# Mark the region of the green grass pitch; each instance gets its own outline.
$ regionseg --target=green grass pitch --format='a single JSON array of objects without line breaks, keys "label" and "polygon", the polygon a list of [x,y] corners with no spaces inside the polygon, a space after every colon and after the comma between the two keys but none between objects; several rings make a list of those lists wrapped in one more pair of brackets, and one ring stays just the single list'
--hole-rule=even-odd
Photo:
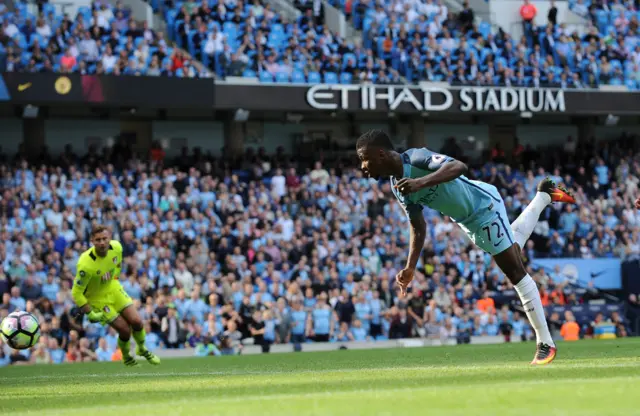
[{"label": "green grass pitch", "polygon": [[0,373],[0,415],[185,415],[427,415],[574,415],[587,416],[640,415],[637,397],[640,381],[640,339],[605,341],[586,341],[559,344],[559,357],[548,367],[532,367],[528,364],[533,355],[534,343],[518,344],[331,352],[178,359],[166,359],[158,368],[146,364],[134,369],[125,368],[121,363],[100,363],[1,368]]}]

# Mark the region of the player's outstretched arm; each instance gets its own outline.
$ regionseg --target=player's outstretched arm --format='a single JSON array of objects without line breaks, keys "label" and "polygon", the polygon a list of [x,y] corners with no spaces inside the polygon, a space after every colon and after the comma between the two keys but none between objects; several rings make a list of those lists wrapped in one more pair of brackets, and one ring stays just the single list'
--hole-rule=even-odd
[{"label": "player's outstretched arm", "polygon": [[82,276],[85,272],[79,270],[77,274],[73,284],[71,293],[73,299],[75,303],[81,310],[85,314],[90,312],[91,308],[87,298],[84,294],[88,283]]},{"label": "player's outstretched arm", "polygon": [[406,265],[407,269],[415,270],[423,247],[426,236],[426,222],[420,210],[420,213],[412,213],[410,220],[410,250],[408,259]]},{"label": "player's outstretched arm", "polygon": [[103,318],[103,312],[92,310],[90,303],[84,294],[89,283],[90,277],[83,266],[82,257],[77,264],[77,273],[71,290],[72,297],[75,303],[80,309],[82,313],[86,314],[91,322],[101,322]]},{"label": "player's outstretched arm", "polygon": [[468,170],[467,165],[462,162],[456,160],[452,160],[442,164],[434,172],[422,177],[413,179],[411,178],[403,178],[396,183],[396,188],[404,195],[408,195],[425,188],[429,188],[444,183],[449,182],[465,174]]},{"label": "player's outstretched arm", "polygon": [[422,213],[422,209],[412,209],[409,211],[410,225],[410,250],[405,269],[404,269],[396,276],[396,280],[401,289],[402,295],[406,295],[406,290],[408,286],[413,279],[415,271],[424,243],[426,235],[426,222]]}]

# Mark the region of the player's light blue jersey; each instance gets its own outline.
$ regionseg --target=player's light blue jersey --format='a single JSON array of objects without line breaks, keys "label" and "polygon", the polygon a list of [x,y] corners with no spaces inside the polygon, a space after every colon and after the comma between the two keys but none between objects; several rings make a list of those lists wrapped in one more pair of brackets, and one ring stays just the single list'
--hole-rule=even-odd
[{"label": "player's light blue jersey", "polygon": [[[392,191],[409,216],[422,212],[422,205],[438,211],[444,215],[448,216],[456,222],[463,223],[471,219],[481,209],[492,208],[492,204],[502,203],[502,199],[494,186],[485,183],[471,180],[463,175],[451,181],[421,190],[415,193],[404,196],[394,187],[400,178],[391,177]],[[436,153],[426,148],[407,149],[402,155],[403,165],[403,177],[410,178],[420,178],[438,170],[445,164],[455,159],[448,156]]]}]

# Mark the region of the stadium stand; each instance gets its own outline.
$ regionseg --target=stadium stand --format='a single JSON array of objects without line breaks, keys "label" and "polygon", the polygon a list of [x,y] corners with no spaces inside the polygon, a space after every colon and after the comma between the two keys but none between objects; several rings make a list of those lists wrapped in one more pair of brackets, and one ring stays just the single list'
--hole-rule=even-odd
[{"label": "stadium stand", "polygon": [[353,49],[353,45],[338,37],[322,25],[322,20],[315,17],[310,9],[293,23],[272,10],[270,4],[256,1],[250,4],[221,3],[212,10],[206,2],[196,5],[190,10],[176,2],[176,8],[166,12],[166,18],[171,31],[171,38],[176,40],[177,44],[185,47],[194,56],[200,57],[205,65],[221,77],[232,75],[237,76],[256,77],[263,82],[320,82],[334,83],[347,80],[346,76],[339,77],[343,55]]},{"label": "stadium stand", "polygon": [[59,72],[64,73],[165,76],[194,77],[203,75],[181,51],[170,46],[164,38],[163,33],[151,30],[146,22],[139,23],[132,18],[129,10],[118,1],[113,7],[108,3],[94,3],[92,8],[80,6],[76,16],[60,15],[52,4],[44,2],[37,16],[30,13],[26,3],[16,2],[14,13],[8,10],[0,11],[2,23],[2,47],[0,55],[4,55],[4,70],[11,72]]},{"label": "stadium stand", "polygon": [[[634,91],[640,87],[640,51],[637,10],[631,5],[571,1],[572,10],[592,20],[593,24],[582,37],[559,22],[535,28],[531,23],[521,39],[514,39],[502,29],[496,30],[487,22],[476,23],[473,11],[467,3],[460,13],[454,14],[440,1],[405,3],[394,1],[375,3],[361,0],[331,3],[352,17],[351,24],[362,33],[362,41],[341,38],[324,26],[323,13],[314,6],[316,2],[293,2],[304,13],[292,23],[274,11],[269,3],[258,1],[251,3],[221,2],[215,5],[208,2],[170,3],[163,11],[167,23],[169,39],[220,77],[237,76],[256,78],[262,82],[337,83],[371,82],[381,84],[427,81],[443,81],[459,85],[496,85],[568,88],[595,88],[601,85],[625,85]],[[56,15],[54,7],[45,2],[38,16],[30,15],[23,3],[16,3],[16,12],[0,11],[4,38],[0,54],[8,71],[37,71],[194,76],[208,76],[208,71],[200,70],[178,49],[174,50],[163,35],[133,21],[122,5],[94,4],[93,9],[82,8],[76,17]]]},{"label": "stadium stand", "polygon": [[[115,332],[99,325],[85,322],[75,316],[69,292],[78,255],[87,247],[89,229],[97,220],[110,226],[124,247],[123,287],[131,295],[146,324],[151,349],[194,347],[197,355],[236,354],[255,329],[265,327],[264,336],[253,337],[267,351],[271,343],[392,339],[416,336],[469,342],[471,335],[499,335],[527,339],[533,334],[513,303],[513,290],[493,261],[475,248],[449,219],[425,209],[430,231],[410,297],[398,298],[393,279],[405,256],[408,233],[405,215],[390,194],[388,186],[364,179],[349,159],[316,161],[250,151],[240,160],[212,159],[198,152],[168,161],[157,147],[148,161],[133,159],[128,143],[118,141],[109,153],[78,156],[70,149],[55,159],[45,151],[37,160],[1,155],[0,251],[3,261],[0,271],[0,318],[16,309],[31,311],[39,317],[44,335],[34,354],[49,354],[53,363],[117,359]],[[639,142],[627,136],[613,142],[567,142],[564,147],[539,151],[516,148],[516,166],[532,166],[528,171],[512,170],[503,164],[503,152],[494,148],[484,165],[475,166],[471,175],[498,186],[505,196],[511,221],[531,198],[538,181],[547,174],[576,190],[579,214],[568,207],[549,207],[523,253],[531,273],[540,286],[554,336],[572,338],[576,333],[587,338],[611,330],[621,337],[633,332],[621,306],[593,288],[575,286],[556,275],[558,270],[534,269],[533,259],[556,256],[586,258],[617,256],[631,258],[640,256],[640,212],[632,208],[640,176]],[[464,160],[463,153],[453,140],[442,151]],[[0,352],[0,364],[10,364],[10,354]]]}]

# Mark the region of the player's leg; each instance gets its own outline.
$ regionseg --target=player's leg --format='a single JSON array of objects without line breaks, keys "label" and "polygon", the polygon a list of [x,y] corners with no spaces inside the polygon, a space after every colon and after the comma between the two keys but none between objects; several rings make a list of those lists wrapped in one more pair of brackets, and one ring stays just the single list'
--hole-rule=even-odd
[{"label": "player's leg", "polygon": [[160,358],[145,348],[145,343],[146,333],[141,318],[133,305],[130,304],[120,311],[120,316],[127,322],[130,327],[137,346],[136,353],[143,357],[150,363],[156,365],[160,364]]},{"label": "player's leg", "polygon": [[137,366],[138,364],[134,357],[132,356],[131,351],[131,346],[130,342],[131,334],[131,329],[128,323],[125,319],[120,316],[116,316],[109,324],[117,331],[119,335],[118,340],[118,346],[121,350],[123,362],[126,366]]},{"label": "player's leg", "polygon": [[556,357],[556,347],[549,330],[546,319],[538,288],[535,282],[527,272],[522,261],[521,250],[518,244],[512,244],[509,248],[502,252],[493,256],[497,264],[513,284],[518,295],[521,301],[525,312],[536,334],[537,344],[536,354],[531,364],[548,364]]},{"label": "player's leg", "polygon": [[487,211],[486,215],[478,219],[472,224],[461,224],[462,229],[467,232],[472,240],[483,250],[492,255],[498,265],[515,287],[529,321],[536,332],[537,342],[537,350],[536,355],[532,363],[537,364],[545,364],[551,362],[555,357],[556,349],[548,328],[538,289],[535,282],[527,273],[522,260],[520,247],[515,241],[513,230],[508,223],[506,209],[503,203],[496,203],[491,211]]},{"label": "player's leg", "polygon": [[516,243],[522,248],[526,244],[534,229],[543,210],[552,202],[558,202],[575,203],[573,196],[565,189],[556,185],[551,179],[547,178],[538,183],[538,191],[532,201],[523,211],[520,215],[511,225]]},{"label": "player's leg", "polygon": [[131,329],[124,319],[120,318],[118,313],[118,309],[114,307],[112,294],[107,294],[98,298],[89,299],[93,309],[100,310],[103,314],[103,322],[114,328],[118,334],[118,346],[122,353],[122,358],[125,365],[130,366],[136,366],[137,362],[131,355],[130,341],[131,335]]}]

